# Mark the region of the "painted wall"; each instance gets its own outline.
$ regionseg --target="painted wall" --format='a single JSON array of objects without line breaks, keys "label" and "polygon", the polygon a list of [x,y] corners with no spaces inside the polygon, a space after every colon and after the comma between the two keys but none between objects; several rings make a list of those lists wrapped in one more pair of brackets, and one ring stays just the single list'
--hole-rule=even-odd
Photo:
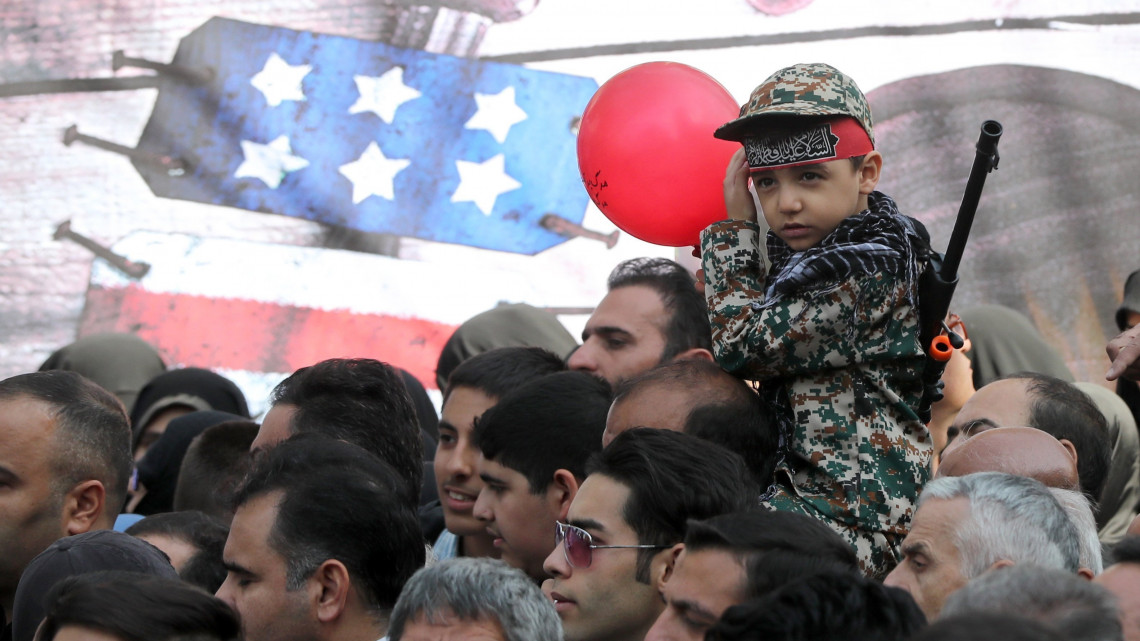
[{"label": "painted wall", "polygon": [[[743,0],[544,0],[537,2],[449,0],[421,5],[343,0],[120,0],[9,0],[0,9],[0,85],[109,76],[112,51],[168,62],[182,37],[214,16],[370,40],[593,78],[600,83],[633,64],[657,60],[685,62],[714,76],[741,102],[769,72],[797,61],[829,61],[855,78],[871,99],[886,165],[882,188],[930,228],[937,248],[946,244],[982,120],[996,118],[1005,124],[1000,170],[991,176],[963,267],[955,308],[982,302],[1003,303],[1028,314],[1063,354],[1079,379],[1098,381],[1107,365],[1103,351],[1125,276],[1140,266],[1136,189],[1140,69],[1131,63],[1140,53],[1140,1],[967,0],[953,3]],[[127,159],[81,145],[63,146],[60,135],[67,126],[133,147],[156,104],[154,88],[123,91],[49,93],[0,97],[0,251],[0,377],[34,369],[51,351],[89,330],[115,326],[115,306],[93,300],[93,288],[128,284],[88,251],[51,237],[60,221],[134,258],[166,263],[152,274],[157,290],[311,308],[323,313],[422,315],[444,328],[503,299],[553,307],[590,307],[603,295],[605,276],[618,261],[638,255],[673,255],[673,249],[651,246],[624,235],[612,250],[590,239],[573,239],[533,257],[405,238],[349,237],[305,220],[155,197]],[[167,354],[169,360],[204,358],[211,335],[233,334],[206,310],[173,336],[193,330],[198,347]],[[263,361],[233,368],[255,404],[281,373]],[[256,348],[266,354],[312,326],[279,322],[266,328],[275,340]],[[430,357],[431,338],[411,357],[406,346],[367,356],[425,363]],[[330,341],[308,347],[298,359],[348,354],[354,346]],[[225,269],[220,276],[202,267],[200,253],[169,249],[205,246]],[[614,227],[591,205],[582,224],[607,233]],[[226,289],[254,272],[264,274],[236,295]],[[586,316],[569,314],[561,318],[577,334]],[[147,73],[126,68],[117,77]],[[245,336],[233,350],[255,341]],[[383,333],[369,343],[383,346]]]}]

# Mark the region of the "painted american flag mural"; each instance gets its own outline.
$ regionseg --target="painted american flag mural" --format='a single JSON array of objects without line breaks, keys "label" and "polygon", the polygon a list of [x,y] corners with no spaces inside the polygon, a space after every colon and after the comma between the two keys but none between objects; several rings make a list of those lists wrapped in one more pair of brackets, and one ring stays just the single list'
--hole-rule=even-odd
[{"label": "painted american flag mural", "polygon": [[581,111],[599,85],[593,79],[399,48],[381,43],[213,18],[182,40],[173,63],[206,74],[206,80],[198,84],[170,77],[163,78],[153,112],[137,145],[140,150],[180,159],[185,168],[174,171],[138,160],[134,164],[156,195],[302,218],[368,232],[379,232],[532,255],[566,240],[538,224],[546,213],[581,223],[588,201],[577,172],[574,128]]},{"label": "painted american flag mural", "polygon": [[113,245],[113,251],[151,266],[144,276],[135,280],[102,260],[93,264],[79,335],[110,331],[134,333],[156,347],[169,362],[210,368],[236,381],[256,412],[274,385],[297,369],[333,357],[372,357],[406,369],[435,394],[435,365],[441,349],[456,327],[468,318],[498,305],[503,292],[538,306],[556,305],[560,293],[538,285],[524,274],[476,264],[460,271],[447,266],[355,252],[153,232],[135,231]]}]

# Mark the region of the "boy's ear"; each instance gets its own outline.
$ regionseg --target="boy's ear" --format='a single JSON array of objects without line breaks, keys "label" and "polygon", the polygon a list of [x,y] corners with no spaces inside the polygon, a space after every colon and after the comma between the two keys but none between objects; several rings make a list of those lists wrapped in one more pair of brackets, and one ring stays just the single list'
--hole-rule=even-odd
[{"label": "boy's ear", "polygon": [[883,159],[881,153],[874,149],[866,154],[860,167],[857,171],[857,179],[859,183],[859,193],[862,195],[870,195],[875,189],[880,178]]},{"label": "boy's ear", "polygon": [[558,519],[562,521],[566,520],[571,502],[576,494],[579,486],[577,480],[571,472],[565,469],[559,469],[555,471],[553,480],[547,491],[547,495],[554,505],[559,515]]}]

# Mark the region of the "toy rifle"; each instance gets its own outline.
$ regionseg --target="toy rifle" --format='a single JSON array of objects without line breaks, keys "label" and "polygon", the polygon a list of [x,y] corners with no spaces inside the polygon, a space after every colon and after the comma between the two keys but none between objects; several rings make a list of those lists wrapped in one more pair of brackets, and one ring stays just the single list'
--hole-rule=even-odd
[{"label": "toy rifle", "polygon": [[948,247],[944,255],[934,252],[920,282],[920,339],[927,356],[922,374],[923,392],[918,411],[919,418],[925,423],[929,421],[931,404],[942,398],[941,376],[954,350],[964,346],[964,340],[946,326],[945,320],[958,279],[957,272],[978,205],[987,174],[998,167],[999,157],[997,147],[1002,131],[1001,123],[988,119],[982,124],[973,164]]}]

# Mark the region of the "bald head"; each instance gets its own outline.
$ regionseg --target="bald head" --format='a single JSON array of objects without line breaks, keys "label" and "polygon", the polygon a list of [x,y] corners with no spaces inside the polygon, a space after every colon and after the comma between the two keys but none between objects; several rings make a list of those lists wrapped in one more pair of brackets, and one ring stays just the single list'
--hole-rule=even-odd
[{"label": "bald head", "polygon": [[981,432],[971,437],[961,436],[946,448],[936,477],[953,477],[988,471],[1001,472],[1034,478],[1049,487],[1073,490],[1079,489],[1076,454],[1068,440],[1063,442],[1040,430],[1028,427],[1002,427]]}]

